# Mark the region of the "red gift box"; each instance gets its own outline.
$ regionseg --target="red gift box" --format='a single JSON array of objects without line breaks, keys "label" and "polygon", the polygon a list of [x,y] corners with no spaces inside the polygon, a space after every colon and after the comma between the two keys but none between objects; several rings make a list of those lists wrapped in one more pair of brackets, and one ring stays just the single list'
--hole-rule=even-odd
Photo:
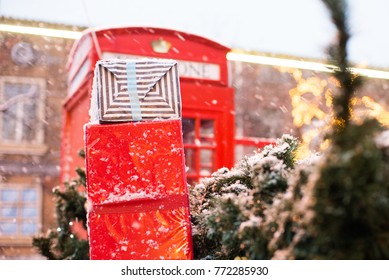
[{"label": "red gift box", "polygon": [[191,231],[187,184],[186,182],[181,124],[179,119],[115,124],[88,124],[85,128],[87,182],[89,206],[88,213],[88,224],[90,247],[90,259],[191,259],[193,255],[192,248]]}]

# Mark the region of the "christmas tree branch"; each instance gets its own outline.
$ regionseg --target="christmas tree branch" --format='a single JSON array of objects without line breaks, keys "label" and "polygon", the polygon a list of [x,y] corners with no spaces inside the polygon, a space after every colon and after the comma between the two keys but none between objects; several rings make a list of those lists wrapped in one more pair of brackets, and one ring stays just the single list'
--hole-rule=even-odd
[{"label": "christmas tree branch", "polygon": [[361,78],[352,72],[348,60],[348,55],[347,46],[350,38],[350,34],[348,22],[347,3],[343,0],[322,0],[330,12],[331,18],[338,32],[336,42],[329,48],[329,54],[333,64],[337,65],[334,75],[339,82],[340,92],[334,98],[334,111],[335,115],[334,118],[335,132],[342,131],[349,122],[352,109],[351,102],[356,90],[361,84]]}]

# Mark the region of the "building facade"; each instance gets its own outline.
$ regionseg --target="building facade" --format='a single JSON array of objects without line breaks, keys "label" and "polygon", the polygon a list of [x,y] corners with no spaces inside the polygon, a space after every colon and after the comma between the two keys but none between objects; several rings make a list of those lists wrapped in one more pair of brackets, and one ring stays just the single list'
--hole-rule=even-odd
[{"label": "building facade", "polygon": [[[58,185],[59,164],[60,150],[59,152],[62,101],[66,95],[66,73],[65,68],[67,55],[72,45],[73,40],[15,33],[1,32],[0,37],[0,212],[0,258],[35,258],[39,257],[31,244],[32,237],[46,231],[54,225],[54,203],[51,190]],[[10,24],[26,24],[30,26],[41,26],[40,23],[19,21],[2,18],[0,22]],[[48,25],[48,27],[59,27]]]}]

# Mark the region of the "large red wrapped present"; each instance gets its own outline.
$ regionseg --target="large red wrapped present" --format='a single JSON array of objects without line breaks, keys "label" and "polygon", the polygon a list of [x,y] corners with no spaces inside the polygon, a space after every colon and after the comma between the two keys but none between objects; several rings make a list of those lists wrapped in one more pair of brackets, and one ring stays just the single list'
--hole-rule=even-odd
[{"label": "large red wrapped present", "polygon": [[166,120],[115,124],[88,124],[85,128],[87,181],[89,206],[88,217],[88,225],[90,244],[90,259],[192,259],[192,249],[191,230],[187,187],[184,164],[184,154],[182,142],[181,119],[171,119]]}]

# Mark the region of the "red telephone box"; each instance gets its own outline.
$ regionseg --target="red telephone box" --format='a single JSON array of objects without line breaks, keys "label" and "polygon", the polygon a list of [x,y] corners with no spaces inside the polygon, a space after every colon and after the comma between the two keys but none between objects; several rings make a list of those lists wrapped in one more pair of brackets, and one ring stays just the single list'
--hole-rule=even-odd
[{"label": "red telephone box", "polygon": [[89,107],[94,67],[96,62],[101,59],[114,58],[125,58],[148,57],[173,59],[178,62],[182,100],[183,136],[188,182],[193,183],[222,167],[232,167],[234,163],[234,97],[233,90],[228,83],[229,79],[226,55],[230,49],[217,43],[199,36],[172,30],[157,28],[129,27],[87,30],[79,40],[75,43],[70,56],[68,67],[68,96],[64,103],[63,120],[61,166],[61,182],[66,181],[75,176],[74,169],[79,166],[84,166],[84,160],[76,154],[84,147],[83,127],[89,120]]}]

